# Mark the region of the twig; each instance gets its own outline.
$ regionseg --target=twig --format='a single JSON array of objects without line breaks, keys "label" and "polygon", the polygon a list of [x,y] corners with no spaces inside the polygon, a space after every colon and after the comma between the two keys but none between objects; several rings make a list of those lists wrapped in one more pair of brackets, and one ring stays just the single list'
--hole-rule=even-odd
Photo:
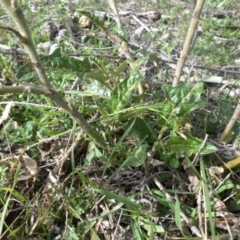
[{"label": "twig", "polygon": [[150,32],[151,30],[145,25],[147,24],[145,24],[141,21],[134,15],[132,15],[132,18],[143,27],[147,30],[146,31]]},{"label": "twig", "polygon": [[[206,66],[196,65],[194,65],[194,68],[200,69],[213,71],[231,75],[240,75],[240,71],[232,70],[228,70],[225,68],[224,67],[220,68],[214,68]],[[104,57],[114,59],[128,59],[124,56],[115,56],[107,54],[68,54],[69,57],[76,57],[87,56],[96,57]],[[6,49],[0,48],[0,52],[4,53],[5,54],[16,54],[16,53],[17,52],[17,54],[26,55],[27,54],[24,49],[19,48],[14,52],[10,52],[10,47],[6,46],[7,48]],[[165,63],[174,64],[176,64],[176,61],[170,60],[168,60],[161,58],[161,61]],[[191,67],[191,65],[185,63],[184,66],[185,67]],[[47,56],[42,54],[37,54],[41,57]],[[232,68],[240,68],[240,66],[232,66]],[[133,56],[134,60],[137,60],[137,56]],[[6,51],[9,51],[7,53]]]},{"label": "twig", "polygon": [[6,94],[23,93],[32,93],[40,95],[45,95],[43,96],[51,97],[51,92],[50,92],[47,90],[38,86],[25,85],[22,85],[18,86],[8,86],[0,87],[0,94]]},{"label": "twig", "polygon": [[58,165],[54,168],[53,173],[58,176],[60,176],[62,169],[63,166],[68,157],[69,157],[76,147],[79,146],[80,140],[81,142],[81,137],[83,132],[81,131],[80,131],[77,136],[74,142],[62,156],[59,161],[60,165]]},{"label": "twig", "polygon": [[197,28],[199,19],[202,11],[203,5],[204,7],[205,0],[198,0],[197,3],[194,13],[193,12],[193,17],[190,24],[187,35],[180,58],[178,62],[176,71],[174,79],[172,86],[174,86],[174,87],[178,85],[181,74],[186,60],[188,56],[195,32]]},{"label": "twig", "polygon": [[195,155],[194,160],[193,158],[192,164],[196,164],[197,161],[200,154],[204,147],[206,143],[208,138],[208,134],[206,134],[204,140],[201,145],[199,149],[198,150],[198,151]]},{"label": "twig", "polygon": [[[47,76],[43,66],[41,62],[37,52],[34,46],[32,38],[24,16],[22,10],[15,0],[9,1],[11,0],[0,0],[0,3],[7,13],[13,20],[17,27],[18,31],[14,30],[11,28],[7,27],[8,30],[13,32],[18,38],[21,42],[28,54],[31,60],[32,64],[35,69],[42,84],[42,86],[45,90],[45,95],[52,99],[55,103],[71,115],[72,118],[79,124],[82,129],[96,144],[102,148],[107,150],[108,148],[102,135],[100,134],[90,126],[83,116],[78,110],[70,101],[68,102],[56,91],[50,82]],[[11,90],[17,92],[22,91],[22,88],[16,88]],[[0,88],[0,90],[6,90],[6,88]],[[38,90],[33,89],[35,93]],[[1,93],[6,93],[5,91]]]},{"label": "twig", "polygon": [[223,142],[227,143],[228,139],[228,138],[233,127],[236,122],[239,118],[240,116],[240,104],[239,102],[235,110],[235,111],[232,116],[223,132],[220,137],[219,142],[220,143],[225,143]]},{"label": "twig", "polygon": [[199,228],[201,232],[202,236],[204,236],[205,239],[205,234],[203,229],[202,216],[202,185],[199,186],[199,187],[197,199],[198,210],[198,214]]},{"label": "twig", "polygon": [[6,27],[0,26],[0,29],[3,29],[11,32],[18,38],[19,42],[24,43],[26,40],[19,32],[14,29],[10,27]]},{"label": "twig", "polygon": [[[113,11],[114,17],[118,25],[119,29],[123,30],[122,29],[122,26],[118,11],[115,0],[108,0],[109,4]],[[122,40],[122,42],[121,47],[124,52],[125,55],[128,60],[132,63],[134,60],[132,56],[129,51],[128,46],[126,41]]]}]

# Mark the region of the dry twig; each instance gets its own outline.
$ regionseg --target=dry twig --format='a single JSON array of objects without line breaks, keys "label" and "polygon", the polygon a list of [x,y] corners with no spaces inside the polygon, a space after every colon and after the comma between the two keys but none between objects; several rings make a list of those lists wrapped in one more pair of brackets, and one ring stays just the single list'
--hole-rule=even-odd
[{"label": "dry twig", "polygon": [[172,86],[174,86],[174,87],[178,85],[181,74],[186,60],[190,51],[191,45],[192,44],[195,33],[197,30],[198,22],[202,11],[203,5],[204,7],[205,0],[198,0],[197,3],[196,7],[193,14],[193,17],[190,24],[187,35],[180,58],[178,62],[176,71],[174,79]]},{"label": "dry twig", "polygon": [[90,126],[83,116],[71,102],[67,102],[54,88],[50,82],[47,76],[33,43],[32,38],[22,11],[16,0],[8,1],[10,0],[0,0],[0,3],[9,16],[12,18],[17,27],[18,31],[13,29],[9,27],[5,27],[5,30],[12,31],[24,47],[28,54],[31,60],[32,64],[35,69],[42,84],[42,87],[37,86],[17,87],[0,89],[3,93],[23,92],[28,92],[30,88],[32,93],[37,92],[46,96],[50,98],[59,106],[71,115],[73,119],[77,122],[85,133],[99,146],[104,149],[107,149],[107,146],[102,136],[95,130]]}]

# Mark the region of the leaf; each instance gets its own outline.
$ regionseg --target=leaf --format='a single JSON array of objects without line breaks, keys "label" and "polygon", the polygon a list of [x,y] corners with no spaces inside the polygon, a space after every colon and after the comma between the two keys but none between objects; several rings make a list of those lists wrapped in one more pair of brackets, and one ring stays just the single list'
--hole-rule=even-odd
[{"label": "leaf", "polygon": [[91,186],[94,190],[95,191],[103,195],[104,195],[109,198],[112,199],[116,200],[117,202],[125,204],[135,210],[143,209],[145,208],[140,205],[132,201],[131,202],[131,197],[129,197],[127,198],[114,193],[109,191],[97,188],[95,186],[91,185]]},{"label": "leaf", "polygon": [[109,81],[109,77],[110,77],[105,70],[101,69],[98,70],[94,72],[93,71],[86,74],[86,77],[88,77],[96,80],[100,82],[101,83],[105,83],[108,79]]},{"label": "leaf", "polygon": [[[211,197],[212,199],[210,192],[211,192],[211,188],[210,187],[207,179],[206,174],[207,165],[206,165],[204,160],[201,157],[200,162],[200,168],[202,180],[203,188],[203,193],[205,197],[204,198],[204,203],[206,210],[206,216],[203,216],[209,219],[210,229],[210,233],[211,231],[212,236],[215,236],[215,223],[214,218],[212,214],[212,208]],[[214,238],[215,240],[215,237]]]},{"label": "leaf", "polygon": [[118,66],[117,68],[114,72],[113,75],[119,77],[126,69],[128,65],[127,61],[125,61],[121,64],[120,64],[119,68]]},{"label": "leaf", "polygon": [[142,226],[146,231],[150,232],[152,229],[153,228],[155,233],[165,233],[166,232],[164,228],[162,226],[158,225],[158,224],[153,226],[153,227],[149,225],[145,224]]},{"label": "leaf", "polygon": [[176,199],[174,207],[174,214],[175,222],[177,226],[180,230],[182,232],[183,232],[182,225],[181,214],[180,216],[181,209],[179,200],[177,196],[178,195],[175,195],[175,199]]},{"label": "leaf", "polygon": [[[80,60],[67,56],[62,56],[60,49],[61,48],[58,48],[51,54],[40,58],[41,62],[45,68],[46,70],[55,71],[55,70],[64,71],[65,75],[68,72],[73,73],[71,72],[76,72],[77,74],[90,72],[91,68],[91,64],[89,60],[87,57],[82,60]],[[29,62],[20,68],[19,69],[16,75],[16,77],[20,80],[24,80],[30,79],[30,77],[32,77],[36,76],[35,71],[33,64]],[[28,75],[27,79],[26,78],[25,76],[27,73]]]},{"label": "leaf", "polygon": [[[203,143],[203,141],[197,138],[193,137],[189,131],[184,132],[184,133],[187,138],[188,139],[184,139],[172,131],[171,134],[170,138],[169,140],[165,142],[165,144],[171,154],[172,151],[179,155],[183,154],[181,153],[185,153],[189,156],[190,156],[198,152],[201,147]],[[206,143],[200,154],[203,155],[213,153],[217,151],[217,148],[211,144],[210,143]]]},{"label": "leaf", "polygon": [[[30,62],[27,63],[21,67],[19,69],[16,74],[16,78],[20,79],[26,75],[27,74],[31,76],[33,74],[34,77],[35,75],[35,70],[33,64]],[[46,63],[50,63],[54,58],[58,58],[62,56],[61,55],[60,48],[58,48],[50,54],[46,56],[41,57],[40,60],[42,64]],[[23,79],[25,79],[24,77]]]},{"label": "leaf", "polygon": [[[147,112],[160,112],[160,105],[162,104],[150,105],[143,105],[139,104],[141,105],[135,105],[124,109],[119,111],[112,114],[107,114],[107,111],[104,111],[104,115],[101,111],[101,113],[104,117],[104,121],[106,122],[117,121],[115,120],[122,121],[135,118],[142,115]],[[102,112],[102,108],[100,106],[100,108]]]},{"label": "leaf", "polygon": [[116,200],[117,202],[125,204],[131,207],[136,210],[142,209],[144,208],[140,205],[130,200],[133,198],[131,196],[127,198],[114,193],[109,191],[98,188],[97,185],[89,180],[89,178],[85,177],[85,176],[82,171],[79,171],[78,173],[81,178],[81,179],[84,184],[86,183],[90,185],[93,190],[103,195],[104,195],[109,198]]},{"label": "leaf", "polygon": [[134,75],[130,75],[130,76],[124,79],[124,81],[119,84],[114,90],[112,96],[106,103],[106,104],[111,112],[112,113],[119,111],[125,107],[130,102],[132,94],[132,93],[135,89],[137,85],[142,79],[142,75],[139,73],[135,73]]},{"label": "leaf", "polygon": [[134,149],[133,153],[131,153],[128,157],[126,161],[126,165],[130,166],[134,166],[137,167],[142,165],[145,161],[147,157],[147,150],[148,146],[147,144],[143,144],[139,146],[138,146]]},{"label": "leaf", "polygon": [[227,179],[227,180],[223,182],[221,186],[215,190],[214,189],[214,194],[220,194],[224,192],[225,191],[230,190],[235,188],[235,185],[233,181],[229,179]]},{"label": "leaf", "polygon": [[139,224],[136,220],[135,218],[131,218],[131,223],[130,221],[131,225],[131,228],[133,232],[134,239],[142,240],[144,239],[143,234],[141,228]]},{"label": "leaf", "polygon": [[31,175],[35,175],[36,174],[38,169],[37,168],[37,162],[33,159],[25,155],[23,156],[20,155],[19,157],[19,161],[26,166],[26,167],[31,174]]},{"label": "leaf", "polygon": [[[91,71],[91,64],[89,60],[89,58],[85,58],[82,60],[75,59],[71,57],[65,56],[56,57],[54,59],[52,56],[49,60],[51,61],[51,66],[49,67],[53,67],[59,69],[63,69],[64,71],[68,70],[71,74],[71,72],[75,72],[79,74],[87,73]],[[46,63],[47,65],[47,62]]]},{"label": "leaf", "polygon": [[227,207],[228,209],[228,211],[235,211],[239,212],[240,208],[240,199],[237,200],[229,203]]},{"label": "leaf", "polygon": [[132,66],[132,70],[133,69],[130,75],[124,79],[121,83],[117,85],[113,92],[112,96],[109,100],[105,102],[105,104],[110,112],[110,114],[122,110],[131,100],[132,93],[135,89],[138,84],[143,78],[142,74],[139,71],[139,69],[144,62],[150,57],[148,56],[140,58],[138,60],[134,62],[134,65]]},{"label": "leaf", "polygon": [[188,83],[184,83],[183,85],[179,85],[175,87],[173,87],[169,85],[164,85],[163,88],[167,100],[165,108],[163,112],[164,116],[169,120],[170,125],[173,120],[173,118],[179,118],[181,122],[184,118],[185,120],[190,118],[190,114],[192,111],[204,106],[204,103],[201,98],[201,94],[203,91],[203,83],[199,83],[194,85],[192,85]]},{"label": "leaf", "polygon": [[133,119],[130,120],[124,128],[125,129],[129,127],[132,123],[134,120],[135,122],[130,132],[129,131],[129,136],[135,137],[139,139],[140,141],[145,138],[148,143],[153,143],[156,139],[157,137],[154,131],[151,127],[151,123],[146,119],[136,118],[135,120]]},{"label": "leaf", "polygon": [[90,142],[88,147],[88,151],[86,156],[85,159],[86,163],[89,163],[87,164],[91,163],[92,159],[96,157],[96,158],[100,159],[105,162],[107,161],[105,157],[99,150],[96,145],[92,142]]},{"label": "leaf", "polygon": [[169,165],[174,168],[176,169],[180,167],[180,163],[179,160],[173,157],[169,160]]},{"label": "leaf", "polygon": [[158,68],[160,68],[161,59],[155,54],[149,54],[149,59],[155,62]]}]

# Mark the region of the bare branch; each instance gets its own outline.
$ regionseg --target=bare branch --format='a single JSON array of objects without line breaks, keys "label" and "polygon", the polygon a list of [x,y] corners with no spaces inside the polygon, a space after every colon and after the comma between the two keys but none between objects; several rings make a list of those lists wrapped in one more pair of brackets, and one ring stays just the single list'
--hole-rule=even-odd
[{"label": "bare branch", "polygon": [[43,88],[38,87],[40,86],[33,86],[21,85],[19,86],[8,86],[0,87],[0,94],[7,94],[24,93],[31,93],[39,95],[43,95],[48,97],[52,96],[50,95],[52,94]]},{"label": "bare branch", "polygon": [[227,125],[220,137],[219,142],[220,143],[227,143],[229,139],[228,139],[230,135],[232,128],[233,130],[234,125],[239,118],[240,116],[240,103],[238,103],[238,104],[233,115]]},{"label": "bare branch", "polygon": [[14,29],[10,27],[6,27],[0,26],[0,29],[3,29],[8,31],[13,32],[13,33],[18,39],[21,43],[24,43],[26,40],[19,32]]},{"label": "bare branch", "polygon": [[180,77],[185,63],[187,58],[190,51],[191,44],[193,41],[194,36],[196,31],[197,31],[198,22],[202,11],[203,5],[204,7],[205,0],[198,0],[196,6],[195,11],[194,9],[193,17],[190,24],[187,35],[180,58],[178,62],[174,79],[172,86],[177,86],[179,82]]},{"label": "bare branch", "polygon": [[[26,93],[27,89],[30,92],[39,94],[44,93],[43,95],[47,96],[53,100],[57,105],[61,107],[72,116],[80,126],[85,133],[99,146],[104,149],[108,149],[104,139],[98,132],[91,128],[91,127],[80,112],[77,110],[71,102],[66,102],[64,99],[54,88],[47,77],[46,73],[34,46],[29,29],[28,28],[25,18],[21,9],[16,0],[8,1],[10,0],[0,0],[0,3],[7,13],[13,20],[17,27],[18,31],[13,30],[12,28],[8,28],[8,30],[14,32],[14,34],[17,34],[17,37],[21,36],[19,40],[24,39],[24,41],[21,41],[30,58],[33,65],[39,77],[39,79],[42,83],[43,90],[39,92],[36,88],[32,88],[28,86],[24,88],[20,86],[10,89],[16,93],[25,91]],[[7,90],[4,86],[0,90],[2,91]]]}]

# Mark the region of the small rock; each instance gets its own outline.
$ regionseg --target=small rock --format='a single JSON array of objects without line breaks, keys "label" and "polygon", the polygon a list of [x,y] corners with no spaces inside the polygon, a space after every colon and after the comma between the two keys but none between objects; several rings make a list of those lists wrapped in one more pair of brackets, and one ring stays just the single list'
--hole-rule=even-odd
[{"label": "small rock", "polygon": [[82,28],[91,28],[93,24],[92,20],[88,17],[84,15],[80,17],[79,22],[79,23]]},{"label": "small rock", "polygon": [[149,19],[154,22],[155,22],[161,19],[161,15],[160,11],[154,11],[149,15]]},{"label": "small rock", "polygon": [[46,22],[42,25],[40,33],[42,37],[51,39],[52,40],[54,39],[58,32],[58,28],[57,27],[53,22],[49,21]]},{"label": "small rock", "polygon": [[38,44],[37,47],[37,49],[39,49],[47,51],[51,48],[50,47],[55,43],[51,41],[46,41],[48,42],[43,42]]}]

